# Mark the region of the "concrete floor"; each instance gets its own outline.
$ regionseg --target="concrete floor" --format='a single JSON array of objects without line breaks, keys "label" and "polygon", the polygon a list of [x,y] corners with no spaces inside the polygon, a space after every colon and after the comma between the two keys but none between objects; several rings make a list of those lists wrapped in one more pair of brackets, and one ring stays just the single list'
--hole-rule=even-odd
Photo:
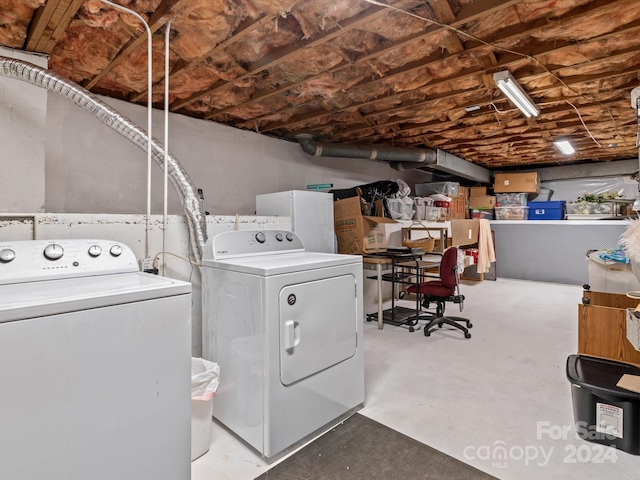
[{"label": "concrete floor", "polygon": [[[637,479],[638,457],[575,438],[575,432],[569,383],[565,375],[566,357],[577,350],[577,306],[581,297],[581,287],[504,279],[496,281],[464,282],[461,287],[466,299],[463,315],[473,321],[472,338],[466,341],[460,331],[443,329],[426,338],[420,330],[410,334],[407,328],[387,325],[380,332],[375,323],[365,323],[365,355],[366,401],[360,413],[501,479],[516,480],[555,478],[583,480],[608,478]],[[252,480],[272,466],[220,425],[213,423],[211,451],[192,463],[192,480],[230,479]],[[457,306],[448,305],[448,313],[453,315]]]}]

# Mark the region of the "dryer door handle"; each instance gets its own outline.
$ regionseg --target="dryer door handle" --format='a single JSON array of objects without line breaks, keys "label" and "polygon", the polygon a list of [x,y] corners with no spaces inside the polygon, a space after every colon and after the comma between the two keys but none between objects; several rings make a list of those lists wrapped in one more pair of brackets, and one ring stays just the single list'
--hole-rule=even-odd
[{"label": "dryer door handle", "polygon": [[291,350],[295,347],[300,343],[300,323],[293,320],[288,320],[284,322],[284,348],[287,350]]}]

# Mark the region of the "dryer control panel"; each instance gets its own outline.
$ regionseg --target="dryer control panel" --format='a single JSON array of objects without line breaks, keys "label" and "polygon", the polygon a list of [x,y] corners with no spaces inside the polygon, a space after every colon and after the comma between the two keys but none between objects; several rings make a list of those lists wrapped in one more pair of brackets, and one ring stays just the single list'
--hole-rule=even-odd
[{"label": "dryer control panel", "polygon": [[210,259],[219,260],[227,258],[236,258],[246,256],[276,254],[299,252],[304,252],[304,247],[299,237],[294,232],[283,230],[238,230],[236,231],[223,232],[208,240],[205,248],[204,259]]},{"label": "dryer control panel", "polygon": [[139,270],[135,255],[129,247],[120,243],[106,240],[84,239],[60,239],[53,240],[5,241],[0,243],[0,284],[19,283],[44,280],[99,275],[104,274],[133,272]]}]

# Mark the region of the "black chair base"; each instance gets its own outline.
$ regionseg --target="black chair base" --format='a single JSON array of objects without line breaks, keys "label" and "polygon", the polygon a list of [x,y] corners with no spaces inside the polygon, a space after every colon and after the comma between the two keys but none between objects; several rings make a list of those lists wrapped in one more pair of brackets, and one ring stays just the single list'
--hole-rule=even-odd
[{"label": "black chair base", "polygon": [[[443,324],[451,326],[460,330],[464,332],[464,337],[468,339],[471,338],[471,334],[469,333],[468,329],[472,328],[472,323],[467,319],[461,317],[447,316],[440,316],[442,317],[435,316],[425,325],[423,330],[425,336],[430,336],[431,332],[435,327],[442,328]],[[466,324],[466,327],[460,324],[462,323]]]}]

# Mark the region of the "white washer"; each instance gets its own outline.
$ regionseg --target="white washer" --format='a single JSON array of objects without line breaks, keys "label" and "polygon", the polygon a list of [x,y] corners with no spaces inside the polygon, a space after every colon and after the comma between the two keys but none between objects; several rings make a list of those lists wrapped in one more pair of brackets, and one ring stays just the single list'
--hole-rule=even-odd
[{"label": "white washer", "polygon": [[54,479],[77,480],[150,479],[190,479],[190,417],[191,287],[188,283],[139,272],[133,251],[120,243],[101,240],[0,241],[0,478],[15,480]]},{"label": "white washer", "polygon": [[210,239],[206,244],[202,271],[203,293],[203,357],[218,363],[221,369],[220,385],[213,406],[213,416],[266,457],[275,455],[362,404],[364,397],[362,282],[362,261],[360,256],[305,252],[300,239],[293,232],[265,230],[224,232]]}]

